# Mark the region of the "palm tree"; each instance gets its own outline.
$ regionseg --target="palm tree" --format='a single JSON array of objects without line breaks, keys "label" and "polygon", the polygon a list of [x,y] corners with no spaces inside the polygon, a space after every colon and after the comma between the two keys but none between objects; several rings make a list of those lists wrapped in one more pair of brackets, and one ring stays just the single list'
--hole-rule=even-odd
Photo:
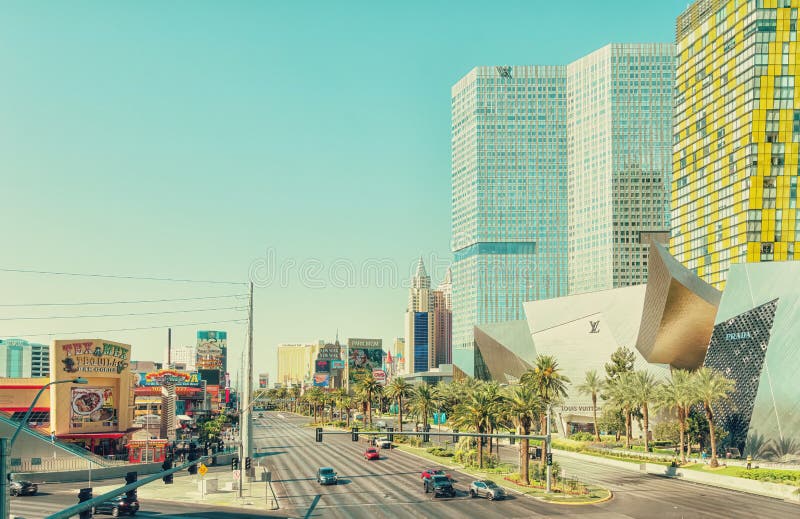
[{"label": "palm tree", "polygon": [[735,389],[735,381],[724,377],[720,372],[704,366],[694,373],[694,384],[696,391],[698,401],[702,402],[709,425],[709,431],[712,454],[710,464],[713,469],[719,465],[716,454],[716,441],[715,434],[713,405],[719,401],[728,398],[730,393]]},{"label": "palm tree", "polygon": [[299,399],[300,395],[300,389],[296,387],[293,387],[288,390],[288,395],[292,400],[293,408],[293,412],[296,412],[297,400]]},{"label": "palm tree", "polygon": [[[532,425],[536,422],[538,415],[543,412],[542,402],[531,388],[527,386],[513,386],[508,392],[505,399],[504,406],[505,413],[512,421],[521,435],[526,436],[530,434]],[[520,476],[526,485],[530,483],[528,454],[529,450],[529,439],[522,437],[519,453]]]},{"label": "palm tree", "polygon": [[[479,386],[479,390],[484,392],[487,398],[492,405],[492,409],[487,418],[486,426],[486,430],[488,434],[494,433],[501,420],[502,410],[502,403],[504,399],[498,382],[494,381],[490,381]],[[489,444],[489,449],[490,455],[493,451],[493,445],[490,439]]]},{"label": "palm tree", "polygon": [[428,420],[433,410],[437,407],[439,402],[441,401],[438,392],[435,387],[430,386],[426,382],[415,388],[411,396],[411,407],[410,411],[422,422],[426,430],[428,425]]},{"label": "palm tree", "polygon": [[[475,430],[478,434],[484,434],[488,417],[493,411],[494,404],[485,392],[479,390],[473,392],[467,400],[457,405],[454,411],[456,416],[453,423],[457,426]],[[478,442],[478,458],[479,468],[483,468],[483,442],[481,437]]]},{"label": "palm tree", "polygon": [[625,419],[625,426],[626,430],[625,441],[625,448],[629,448],[631,436],[631,412],[635,399],[631,393],[630,389],[631,385],[632,372],[624,372],[618,374],[616,378],[607,381],[606,386],[608,396],[616,406],[622,409]]},{"label": "palm tree", "polygon": [[[526,372],[521,376],[520,381],[522,384],[530,386],[537,394],[547,409],[554,403],[565,397],[567,393],[566,386],[570,382],[569,378],[560,373],[558,363],[553,356],[547,355],[538,355],[533,369]],[[546,434],[547,426],[547,413],[542,413],[540,417],[540,430],[541,434]],[[545,456],[541,456],[540,463],[540,467],[544,468],[545,464]]]},{"label": "palm tree", "polygon": [[675,410],[677,414],[679,427],[679,440],[680,460],[682,464],[686,462],[686,456],[685,447],[688,413],[690,408],[697,402],[693,385],[691,373],[685,370],[676,369],[671,372],[671,379],[661,386],[657,399],[657,403],[659,407],[669,410]]},{"label": "palm tree", "polygon": [[632,385],[630,389],[636,405],[641,407],[644,431],[644,442],[645,452],[650,452],[649,445],[649,407],[656,399],[659,390],[660,382],[656,380],[655,376],[647,371],[642,370],[634,372],[631,382]]},{"label": "palm tree", "polygon": [[397,403],[398,407],[398,423],[399,431],[403,432],[403,411],[404,399],[407,400],[412,395],[413,389],[411,385],[403,378],[399,377],[395,377],[392,381],[386,388],[386,395]]},{"label": "palm tree", "polygon": [[372,420],[372,403],[375,396],[382,393],[383,387],[376,381],[371,373],[367,373],[356,385],[356,390],[362,394],[366,403],[366,423],[371,426]]},{"label": "palm tree", "polygon": [[343,411],[345,411],[344,403],[346,398],[348,398],[347,390],[343,388],[339,388],[332,393],[333,401],[340,412],[340,418],[341,420],[341,415]]},{"label": "palm tree", "polygon": [[590,395],[592,399],[593,411],[593,422],[595,438],[595,442],[600,442],[599,432],[597,422],[597,397],[603,386],[603,380],[598,375],[596,370],[591,370],[586,372],[584,382],[576,387],[581,394]]}]

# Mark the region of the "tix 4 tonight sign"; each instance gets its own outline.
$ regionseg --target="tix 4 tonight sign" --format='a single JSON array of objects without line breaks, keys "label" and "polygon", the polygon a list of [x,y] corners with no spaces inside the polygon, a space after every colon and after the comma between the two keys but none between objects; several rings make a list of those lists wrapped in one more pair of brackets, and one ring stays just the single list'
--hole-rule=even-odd
[{"label": "tix 4 tonight sign", "polygon": [[57,346],[56,351],[64,372],[72,374],[83,373],[92,375],[103,374],[112,374],[119,375],[129,366],[130,346],[111,342],[97,341],[87,341],[63,343]]}]

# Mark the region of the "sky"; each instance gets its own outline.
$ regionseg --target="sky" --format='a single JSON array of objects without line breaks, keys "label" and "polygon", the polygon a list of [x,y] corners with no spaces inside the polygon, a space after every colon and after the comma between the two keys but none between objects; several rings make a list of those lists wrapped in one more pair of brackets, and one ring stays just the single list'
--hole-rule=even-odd
[{"label": "sky", "polygon": [[[254,371],[277,375],[276,344],[363,337],[383,339],[385,348],[402,335],[409,279],[421,255],[436,285],[450,262],[450,87],[477,65],[565,64],[611,42],[672,42],[676,15],[686,8],[687,1],[581,0],[558,2],[496,0],[491,2],[384,2],[270,1],[4,2],[0,20],[0,241],[0,338],[18,337],[45,343],[57,338],[97,337],[131,343],[133,359],[163,361],[170,325],[174,346],[194,344],[197,329],[228,330],[231,374],[235,378],[246,336],[247,281],[254,280]],[[183,280],[171,281],[102,277],[96,275]],[[18,306],[66,303],[70,306]],[[88,274],[83,276],[29,272]]]}]

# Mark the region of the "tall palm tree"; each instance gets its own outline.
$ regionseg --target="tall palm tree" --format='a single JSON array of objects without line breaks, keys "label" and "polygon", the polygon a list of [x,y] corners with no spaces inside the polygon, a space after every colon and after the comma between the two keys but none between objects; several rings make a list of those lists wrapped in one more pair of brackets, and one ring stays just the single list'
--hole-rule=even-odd
[{"label": "tall palm tree", "polygon": [[649,411],[650,405],[656,401],[659,390],[660,383],[651,372],[643,370],[635,371],[631,380],[632,384],[630,389],[635,403],[641,409],[644,431],[644,442],[645,452],[649,452]]},{"label": "tall palm tree", "polygon": [[423,425],[427,430],[428,420],[432,412],[438,405],[441,400],[436,388],[424,383],[415,388],[411,396],[410,402],[411,404],[410,410]]},{"label": "tall palm tree", "polygon": [[293,408],[293,412],[296,412],[297,400],[299,399],[300,395],[300,389],[296,387],[293,387],[288,390],[288,395],[292,400]]},{"label": "tall palm tree", "polygon": [[[518,429],[520,435],[526,436],[530,434],[532,425],[537,422],[538,416],[543,412],[542,401],[530,387],[524,385],[511,387],[506,394],[504,405],[504,411]],[[519,453],[520,476],[526,485],[530,483],[528,454],[529,450],[529,439],[522,437]]]},{"label": "tall palm tree", "polygon": [[672,411],[673,410],[677,413],[679,428],[679,442],[680,460],[682,464],[686,462],[686,453],[685,448],[688,413],[691,407],[697,402],[691,374],[689,371],[678,369],[671,371],[671,378],[661,386],[657,400],[657,405],[662,408]]},{"label": "tall palm tree", "polygon": [[367,373],[356,385],[356,390],[362,393],[364,400],[366,403],[366,423],[371,426],[372,420],[372,403],[375,397],[376,396],[382,393],[383,387],[376,381],[371,373]]},{"label": "tall palm tree", "polygon": [[618,408],[622,409],[625,419],[625,426],[626,430],[625,441],[625,447],[629,449],[631,436],[631,420],[632,408],[635,404],[635,399],[630,390],[633,372],[624,372],[618,374],[616,378],[608,380],[606,384],[607,395]]},{"label": "tall palm tree", "polygon": [[593,421],[595,440],[596,442],[600,442],[599,430],[597,423],[597,397],[604,385],[603,379],[599,377],[596,370],[591,370],[586,372],[584,382],[576,387],[581,394],[590,395],[592,400],[593,412]]},{"label": "tall palm tree", "polygon": [[412,387],[403,377],[395,377],[386,388],[385,392],[387,396],[396,402],[398,406],[398,423],[399,431],[403,432],[403,410],[404,400],[408,400],[413,391]]},{"label": "tall palm tree", "polygon": [[710,440],[712,453],[710,465],[713,468],[719,465],[716,454],[716,443],[713,406],[721,400],[727,399],[735,387],[735,381],[725,377],[719,372],[710,368],[704,367],[697,370],[694,374],[694,384],[698,401],[702,402],[709,425]]},{"label": "tall palm tree", "polygon": [[345,400],[348,396],[347,390],[343,388],[339,388],[332,392],[333,402],[340,412],[340,420],[343,411],[344,413],[346,410],[344,406],[345,404]]},{"label": "tall palm tree", "polygon": [[[521,376],[520,381],[522,384],[530,386],[537,394],[547,409],[554,403],[559,401],[565,397],[567,393],[567,386],[570,382],[569,378],[561,373],[555,357],[548,355],[538,355],[533,369],[526,372]],[[547,426],[547,413],[542,413],[540,417],[540,434],[546,434]],[[545,456],[543,455],[540,460],[540,467],[544,469],[545,463]]]},{"label": "tall palm tree", "polygon": [[[492,405],[491,411],[487,417],[486,430],[488,434],[493,434],[498,426],[502,418],[502,403],[504,399],[498,382],[494,381],[490,381],[479,386],[479,390],[484,392],[487,398]],[[489,449],[490,455],[493,451],[493,445],[491,439],[489,442]]]},{"label": "tall palm tree", "polygon": [[[472,392],[467,400],[457,405],[454,411],[455,415],[454,424],[460,427],[474,430],[481,435],[486,432],[486,425],[489,414],[493,412],[494,403],[489,398],[485,392],[477,390]],[[483,441],[479,437],[478,444],[478,458],[479,468],[483,468]]]}]

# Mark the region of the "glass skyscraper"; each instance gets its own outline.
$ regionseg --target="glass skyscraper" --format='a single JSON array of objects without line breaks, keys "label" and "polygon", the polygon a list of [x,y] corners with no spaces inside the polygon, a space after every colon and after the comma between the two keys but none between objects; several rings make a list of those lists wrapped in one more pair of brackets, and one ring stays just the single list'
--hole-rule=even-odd
[{"label": "glass skyscraper", "polygon": [[568,112],[567,116],[568,152],[569,232],[569,294],[581,293],[646,283],[648,254],[651,241],[667,244],[669,240],[669,194],[672,166],[672,136],[675,66],[675,46],[668,43],[610,44],[567,65]]},{"label": "glass skyscraper", "polygon": [[481,66],[473,69],[452,88],[452,246],[454,261],[452,268],[453,294],[453,363],[469,375],[474,375],[474,325],[523,318],[523,301],[567,295],[567,215],[566,68],[557,66]]}]

